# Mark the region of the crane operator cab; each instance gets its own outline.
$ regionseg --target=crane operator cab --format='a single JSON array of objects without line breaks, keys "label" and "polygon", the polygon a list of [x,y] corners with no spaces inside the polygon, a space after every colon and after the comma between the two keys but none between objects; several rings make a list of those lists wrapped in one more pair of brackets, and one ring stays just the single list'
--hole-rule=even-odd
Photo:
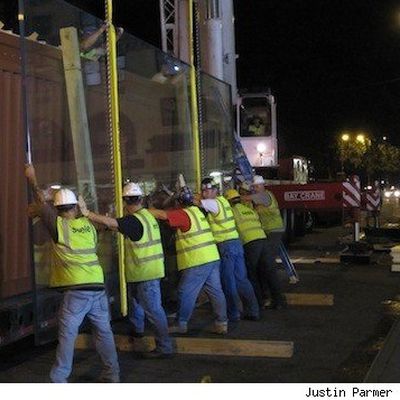
[{"label": "crane operator cab", "polygon": [[252,167],[257,170],[272,169],[276,169],[278,165],[277,143],[276,120],[276,104],[274,96],[268,93],[247,93],[238,98],[237,107],[237,129],[242,147]]}]

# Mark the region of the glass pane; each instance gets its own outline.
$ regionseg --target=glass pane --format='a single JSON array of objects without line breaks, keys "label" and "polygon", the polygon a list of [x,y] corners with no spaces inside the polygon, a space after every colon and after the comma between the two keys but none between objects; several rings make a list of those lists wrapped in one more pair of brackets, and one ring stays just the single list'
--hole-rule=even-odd
[{"label": "glass pane", "polygon": [[[25,64],[28,78],[27,83],[28,122],[32,146],[32,159],[35,166],[39,182],[48,194],[48,202],[52,201],[53,189],[61,185],[83,195],[91,208],[103,213],[113,211],[113,186],[110,143],[108,131],[108,114],[105,57],[105,35],[102,31],[103,22],[62,1],[54,0],[25,0],[26,33],[32,40],[26,40]],[[53,337],[60,294],[48,288],[51,263],[50,238],[38,219],[34,225],[34,249],[36,293],[36,339],[39,344]],[[105,273],[108,290],[112,300],[112,310],[115,315],[119,313],[118,275],[115,251],[115,235],[108,232],[99,232],[98,254]]]},{"label": "glass pane", "polygon": [[[182,173],[188,185],[194,190],[195,184],[195,177],[189,90],[189,69],[187,65],[125,32],[118,43],[119,64],[121,68],[119,72],[119,84],[120,118],[122,163],[124,180],[134,181],[142,185],[145,194],[150,196],[152,205],[161,208],[167,195],[161,189],[163,185],[175,192],[178,174]],[[175,292],[178,279],[173,231],[160,222],[165,258],[166,279],[162,280],[163,303],[167,306],[175,300]]]},{"label": "glass pane", "polygon": [[194,167],[189,100],[189,71],[187,65],[125,32],[118,44],[119,61],[121,68],[119,75],[120,123],[123,173],[125,180],[137,181],[142,184],[146,194],[151,193],[154,189],[162,184],[173,187],[179,173],[184,174],[186,180],[189,185],[194,185]]},{"label": "glass pane", "polygon": [[202,105],[200,115],[202,119],[202,133],[201,140],[203,173],[207,176],[211,174],[217,181],[221,181],[223,175],[228,175],[232,174],[233,164],[233,110],[232,106],[230,85],[202,72],[201,77],[201,99]]}]

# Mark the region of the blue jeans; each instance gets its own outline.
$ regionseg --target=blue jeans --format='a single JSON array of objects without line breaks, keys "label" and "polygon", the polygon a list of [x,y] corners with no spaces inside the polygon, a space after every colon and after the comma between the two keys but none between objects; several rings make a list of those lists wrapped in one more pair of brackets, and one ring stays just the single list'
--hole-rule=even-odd
[{"label": "blue jeans", "polygon": [[227,321],[226,300],[221,285],[219,268],[220,260],[195,267],[189,268],[182,271],[178,287],[178,310],[177,319],[179,326],[186,327],[195,307],[196,300],[203,287],[210,300],[215,316],[215,325],[226,325]]},{"label": "blue jeans", "polygon": [[241,298],[243,302],[244,314],[253,317],[259,317],[259,309],[258,302],[252,284],[248,279],[244,257],[244,252],[243,247],[239,239],[217,243],[221,258],[221,279],[222,287],[226,297],[228,316],[231,321],[240,320]]},{"label": "blue jeans", "polygon": [[158,279],[129,284],[130,292],[130,313],[129,318],[134,327],[136,333],[143,333],[145,326],[145,316],[154,327],[155,333],[156,350],[165,353],[171,353],[173,352],[171,339],[168,333],[168,324],[166,315],[162,305],[161,299],[160,280]]},{"label": "blue jeans", "polygon": [[52,382],[59,383],[66,383],[72,369],[75,341],[78,335],[79,328],[86,315],[88,317],[94,329],[94,336],[96,349],[100,356],[103,363],[103,378],[111,381],[119,376],[120,371],[116,349],[113,334],[111,329],[108,299],[104,290],[100,291],[70,290],[65,292],[62,304],[59,312],[58,345],[56,353],[56,360],[50,372],[50,378]]}]

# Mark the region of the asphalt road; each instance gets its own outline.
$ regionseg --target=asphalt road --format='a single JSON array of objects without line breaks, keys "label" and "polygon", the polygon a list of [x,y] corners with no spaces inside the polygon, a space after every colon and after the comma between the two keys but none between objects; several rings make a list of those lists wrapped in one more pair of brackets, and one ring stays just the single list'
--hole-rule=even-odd
[{"label": "asphalt road", "polygon": [[[206,356],[178,355],[172,360],[143,360],[130,353],[119,353],[123,382],[199,382],[207,375],[212,382],[315,383],[362,382],[384,339],[398,313],[399,308],[395,298],[399,292],[400,274],[390,272],[390,258],[385,255],[375,256],[371,265],[345,265],[334,261],[340,247],[338,237],[342,233],[336,228],[317,231],[294,244],[291,251],[292,257],[317,255],[321,262],[296,265],[301,281],[296,285],[289,285],[284,271],[280,269],[286,292],[334,294],[334,306],[292,306],[285,311],[264,310],[262,321],[256,322],[244,321],[232,326],[227,338],[294,341],[294,355],[289,359],[224,356]],[[55,344],[33,349],[28,340],[10,349],[0,352],[0,382],[48,382],[48,374],[55,355]],[[101,367],[99,358],[94,351],[77,351],[71,382],[95,382]],[[213,337],[206,329],[211,319],[206,305],[196,311],[193,321],[191,335]],[[127,328],[118,322],[114,331],[122,331]],[[330,258],[329,263],[324,263],[324,257]]]}]

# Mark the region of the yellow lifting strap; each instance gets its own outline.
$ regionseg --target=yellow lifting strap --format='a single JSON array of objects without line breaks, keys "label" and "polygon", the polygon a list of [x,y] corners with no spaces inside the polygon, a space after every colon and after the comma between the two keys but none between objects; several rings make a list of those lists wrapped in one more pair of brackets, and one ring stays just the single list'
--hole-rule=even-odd
[{"label": "yellow lifting strap", "polygon": [[201,180],[201,168],[200,147],[199,132],[198,115],[197,94],[196,71],[194,63],[194,34],[193,36],[194,23],[196,23],[193,18],[193,0],[189,0],[189,5],[188,10],[189,16],[189,43],[190,65],[190,87],[191,113],[191,117],[193,141],[194,159],[194,167],[196,183],[196,188],[197,192],[200,192]]},{"label": "yellow lifting strap", "polygon": [[[109,116],[109,125],[112,147],[112,162],[115,198],[116,214],[117,217],[123,217],[122,187],[122,169],[121,164],[120,141],[119,108],[117,65],[117,49],[116,42],[117,42],[115,29],[112,23],[112,0],[105,0],[105,9],[106,20],[108,24],[107,33],[107,84]],[[122,235],[117,235],[118,258],[120,287],[120,293],[121,315],[127,316],[127,292],[125,274],[124,240]]]}]

